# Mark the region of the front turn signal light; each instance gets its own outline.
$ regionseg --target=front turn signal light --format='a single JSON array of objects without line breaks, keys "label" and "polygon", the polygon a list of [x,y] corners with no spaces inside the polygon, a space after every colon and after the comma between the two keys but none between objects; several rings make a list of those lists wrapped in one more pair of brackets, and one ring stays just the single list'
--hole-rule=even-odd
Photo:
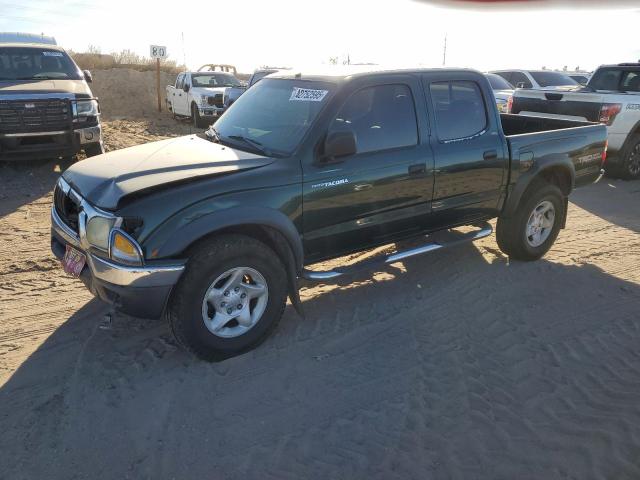
[{"label": "front turn signal light", "polygon": [[134,239],[124,232],[115,228],[111,233],[110,250],[110,257],[111,259],[124,264],[137,266],[142,265],[142,254],[141,249]]}]

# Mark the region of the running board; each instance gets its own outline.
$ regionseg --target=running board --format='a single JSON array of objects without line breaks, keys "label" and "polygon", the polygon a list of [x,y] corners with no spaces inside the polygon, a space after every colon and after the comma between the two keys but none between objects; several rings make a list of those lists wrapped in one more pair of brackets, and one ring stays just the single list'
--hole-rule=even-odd
[{"label": "running board", "polygon": [[488,223],[480,226],[478,230],[462,234],[455,239],[447,242],[433,242],[414,248],[404,251],[394,253],[390,255],[372,258],[355,264],[337,268],[327,271],[314,271],[306,269],[303,270],[302,277],[307,280],[317,281],[330,280],[347,275],[355,273],[364,269],[370,269],[378,266],[395,263],[406,259],[412,257],[474,241],[488,236],[493,233],[493,227]]}]

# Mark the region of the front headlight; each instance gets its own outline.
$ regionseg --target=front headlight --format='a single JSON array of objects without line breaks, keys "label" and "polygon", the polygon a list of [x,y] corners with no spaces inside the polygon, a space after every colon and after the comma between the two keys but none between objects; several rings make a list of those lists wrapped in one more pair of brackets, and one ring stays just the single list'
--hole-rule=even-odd
[{"label": "front headlight", "polygon": [[135,240],[124,232],[118,229],[114,229],[111,234],[110,249],[110,257],[111,259],[124,264],[138,266],[143,264],[141,250]]},{"label": "front headlight", "polygon": [[97,116],[99,113],[99,108],[97,100],[78,100],[74,103],[73,112],[75,117],[80,117]]},{"label": "front headlight", "polygon": [[86,231],[86,237],[89,243],[94,246],[105,251],[108,251],[109,238],[111,230],[116,222],[116,218],[110,218],[97,216],[92,218],[87,222]]}]

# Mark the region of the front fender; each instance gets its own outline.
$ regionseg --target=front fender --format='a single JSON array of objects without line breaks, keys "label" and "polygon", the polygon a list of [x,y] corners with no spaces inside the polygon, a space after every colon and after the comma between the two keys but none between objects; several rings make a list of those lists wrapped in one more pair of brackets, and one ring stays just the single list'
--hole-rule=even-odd
[{"label": "front fender", "polygon": [[254,225],[272,228],[282,234],[289,246],[294,257],[296,270],[301,272],[303,264],[303,249],[301,237],[293,222],[286,215],[279,211],[271,208],[254,206],[238,206],[219,210],[199,216],[178,228],[169,231],[165,228],[160,228],[155,232],[144,242],[144,246],[150,258],[179,258],[188,247],[200,239],[210,234],[223,229],[238,226]]}]

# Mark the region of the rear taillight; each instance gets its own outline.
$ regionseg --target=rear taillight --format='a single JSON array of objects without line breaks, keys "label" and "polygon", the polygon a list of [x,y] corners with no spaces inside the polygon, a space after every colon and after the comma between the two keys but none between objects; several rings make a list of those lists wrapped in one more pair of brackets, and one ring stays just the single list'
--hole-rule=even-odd
[{"label": "rear taillight", "polygon": [[510,95],[508,98],[507,102],[506,113],[511,113],[512,109],[513,101],[513,96]]},{"label": "rear taillight", "polygon": [[618,103],[603,103],[600,110],[599,117],[599,122],[611,125],[617,115],[621,111],[622,105]]},{"label": "rear taillight", "polygon": [[603,150],[601,158],[602,158],[601,166],[604,166],[605,163],[607,158],[608,140],[606,140],[605,143],[604,150]]}]

